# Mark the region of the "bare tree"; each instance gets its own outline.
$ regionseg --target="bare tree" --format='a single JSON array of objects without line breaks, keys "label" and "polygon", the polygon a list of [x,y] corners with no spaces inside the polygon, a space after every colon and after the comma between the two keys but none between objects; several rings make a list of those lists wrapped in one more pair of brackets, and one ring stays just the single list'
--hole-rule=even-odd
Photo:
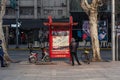
[{"label": "bare tree", "polygon": [[98,13],[98,7],[102,5],[102,0],[92,0],[90,4],[90,1],[88,4],[88,0],[81,0],[81,6],[88,16],[89,17],[90,31],[92,45],[93,53],[93,59],[91,60],[96,61],[101,61],[100,50],[99,46],[98,33],[97,27],[99,27],[97,25],[98,21],[97,17]]},{"label": "bare tree", "polygon": [[6,62],[11,61],[12,61],[9,56],[7,50],[5,39],[3,31],[2,22],[3,24],[3,17],[5,13],[6,5],[6,1],[8,0],[0,0],[0,38],[2,41],[2,45],[4,53],[5,53],[4,58]]}]

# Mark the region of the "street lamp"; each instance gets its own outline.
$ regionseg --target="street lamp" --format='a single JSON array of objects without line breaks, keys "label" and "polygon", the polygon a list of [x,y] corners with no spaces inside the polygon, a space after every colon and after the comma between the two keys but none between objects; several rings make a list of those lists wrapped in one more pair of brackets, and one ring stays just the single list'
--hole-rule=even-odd
[{"label": "street lamp", "polygon": [[112,60],[115,61],[115,0],[112,0],[112,15],[111,13],[112,17]]},{"label": "street lamp", "polygon": [[17,2],[16,11],[16,48],[19,48],[19,42],[18,39],[19,41],[18,37],[19,33],[18,26],[19,21],[18,23],[19,17],[19,0],[15,0],[17,1],[16,4]]}]

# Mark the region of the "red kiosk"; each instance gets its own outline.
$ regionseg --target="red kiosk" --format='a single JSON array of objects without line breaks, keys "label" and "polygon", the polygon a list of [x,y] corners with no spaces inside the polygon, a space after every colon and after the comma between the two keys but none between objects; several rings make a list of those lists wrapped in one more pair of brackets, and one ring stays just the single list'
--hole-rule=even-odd
[{"label": "red kiosk", "polygon": [[70,58],[70,52],[69,47],[70,41],[72,37],[72,26],[74,26],[78,24],[79,23],[73,23],[73,19],[71,15],[69,21],[70,22],[52,22],[52,17],[50,16],[48,17],[49,21],[48,23],[44,23],[45,26],[49,26],[49,52],[50,58]]}]

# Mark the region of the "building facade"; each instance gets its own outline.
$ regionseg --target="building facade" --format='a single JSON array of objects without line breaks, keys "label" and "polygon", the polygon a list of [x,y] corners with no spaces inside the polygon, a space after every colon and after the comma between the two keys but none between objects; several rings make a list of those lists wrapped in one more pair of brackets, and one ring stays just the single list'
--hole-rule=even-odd
[{"label": "building facade", "polygon": [[[26,31],[26,33],[31,31],[32,29],[33,37],[33,41],[39,41],[39,36],[41,35],[38,35],[43,27],[44,27],[43,22],[47,20],[49,15],[51,15],[53,19],[57,19],[55,20],[60,21],[68,20],[69,16],[72,15],[75,22],[78,22],[78,26],[74,27],[73,34],[76,38],[76,39],[79,38],[75,36],[79,36],[77,34],[78,31],[82,30],[82,26],[84,21],[88,20],[88,16],[86,14],[80,6],[80,1],[82,0],[17,0],[18,7],[18,11],[16,14],[16,10],[12,8],[11,8],[10,4],[10,0],[7,0],[7,4],[6,11],[4,18],[4,22],[3,20],[4,25],[10,25],[11,28],[11,24],[16,24],[16,17],[18,17],[18,22],[19,20],[21,22],[21,26],[19,30],[21,32]],[[99,20],[105,20],[107,22],[108,32],[112,31],[111,30],[111,25],[110,27],[111,19],[111,0],[109,0],[105,2],[102,7],[99,8],[99,12],[98,17]],[[90,4],[91,1],[92,0],[88,0]],[[109,37],[110,38],[111,38],[110,34]],[[12,29],[15,30],[15,29],[16,28]],[[11,35],[11,32],[10,33]]]},{"label": "building facade", "polygon": [[[62,19],[63,20],[64,20],[68,19],[70,15],[69,12],[69,0],[16,0],[17,5],[16,8],[16,9],[13,9],[10,4],[10,0],[7,0],[7,4],[6,11],[3,21],[4,26],[5,25],[9,25],[10,29],[9,27],[9,35],[11,35],[7,38],[9,39],[8,42],[12,44],[15,44],[16,43],[15,39],[16,41],[16,28],[13,28],[12,25],[15,24],[16,24],[16,19],[18,19],[18,22],[22,24],[21,25],[19,29],[19,37],[18,42],[21,44],[23,40],[22,39],[23,32],[25,32],[25,33],[27,37],[26,37],[28,40],[29,36],[30,33],[33,35],[31,35],[30,36],[32,36],[32,42],[34,43],[35,41],[39,41],[40,35],[42,35],[40,31],[46,32],[46,28],[43,24],[43,22],[47,20],[48,18],[48,16],[52,16],[53,19],[57,19],[58,21]],[[29,40],[24,41],[27,43],[28,41]],[[12,43],[10,42],[13,41]],[[17,11],[15,10],[17,9]]]},{"label": "building facade", "polygon": [[[19,18],[22,19],[47,19],[50,14],[53,18],[59,19],[62,18],[68,18],[69,16],[69,0],[17,0],[17,3],[19,8],[18,12],[19,10]],[[6,19],[14,19],[16,18],[15,13],[15,9],[12,9],[10,5],[10,0],[7,0],[7,4],[6,13],[4,17]]]},{"label": "building facade", "polygon": [[[70,14],[71,15],[76,18],[73,19],[76,21],[75,19],[79,19],[82,20],[87,19],[87,15],[85,14],[83,10],[80,6],[80,1],[82,0],[17,0],[18,8],[18,14],[17,12],[19,19],[23,20],[21,19],[28,20],[40,20],[47,19],[50,14],[53,17],[51,18],[58,19],[64,19],[69,18]],[[105,16],[109,13],[111,13],[111,0],[107,0],[109,1],[104,2],[103,6],[99,8],[99,13],[100,13],[98,17],[99,19],[106,18],[103,16]],[[5,13],[4,19],[7,20],[12,19],[16,19],[16,10],[12,8],[11,8],[10,4],[10,0],[7,0],[6,15]],[[90,2],[91,2],[91,0],[87,0]],[[102,16],[104,17],[101,17]]]}]

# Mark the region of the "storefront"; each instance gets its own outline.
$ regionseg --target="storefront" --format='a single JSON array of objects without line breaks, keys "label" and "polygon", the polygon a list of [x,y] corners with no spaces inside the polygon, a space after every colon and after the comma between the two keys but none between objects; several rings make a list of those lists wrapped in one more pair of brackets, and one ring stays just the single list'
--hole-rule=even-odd
[{"label": "storefront", "polygon": [[[32,43],[33,45],[33,47],[42,47],[47,46],[49,45],[46,37],[48,37],[45,35],[49,34],[48,31],[48,27],[43,25],[43,21],[44,22],[49,20],[41,19],[22,19],[18,21],[22,24],[20,25],[22,26],[18,27],[18,41],[19,45],[23,45],[23,44],[27,45],[28,43]],[[9,46],[10,45],[16,45],[16,27],[13,27],[11,26],[16,24],[16,20],[14,19],[4,19],[3,21],[3,25],[7,25],[10,26],[6,28],[8,28],[8,34],[9,34],[7,38]],[[55,21],[68,21],[68,19],[52,19]],[[44,44],[41,44],[42,43]]]}]

